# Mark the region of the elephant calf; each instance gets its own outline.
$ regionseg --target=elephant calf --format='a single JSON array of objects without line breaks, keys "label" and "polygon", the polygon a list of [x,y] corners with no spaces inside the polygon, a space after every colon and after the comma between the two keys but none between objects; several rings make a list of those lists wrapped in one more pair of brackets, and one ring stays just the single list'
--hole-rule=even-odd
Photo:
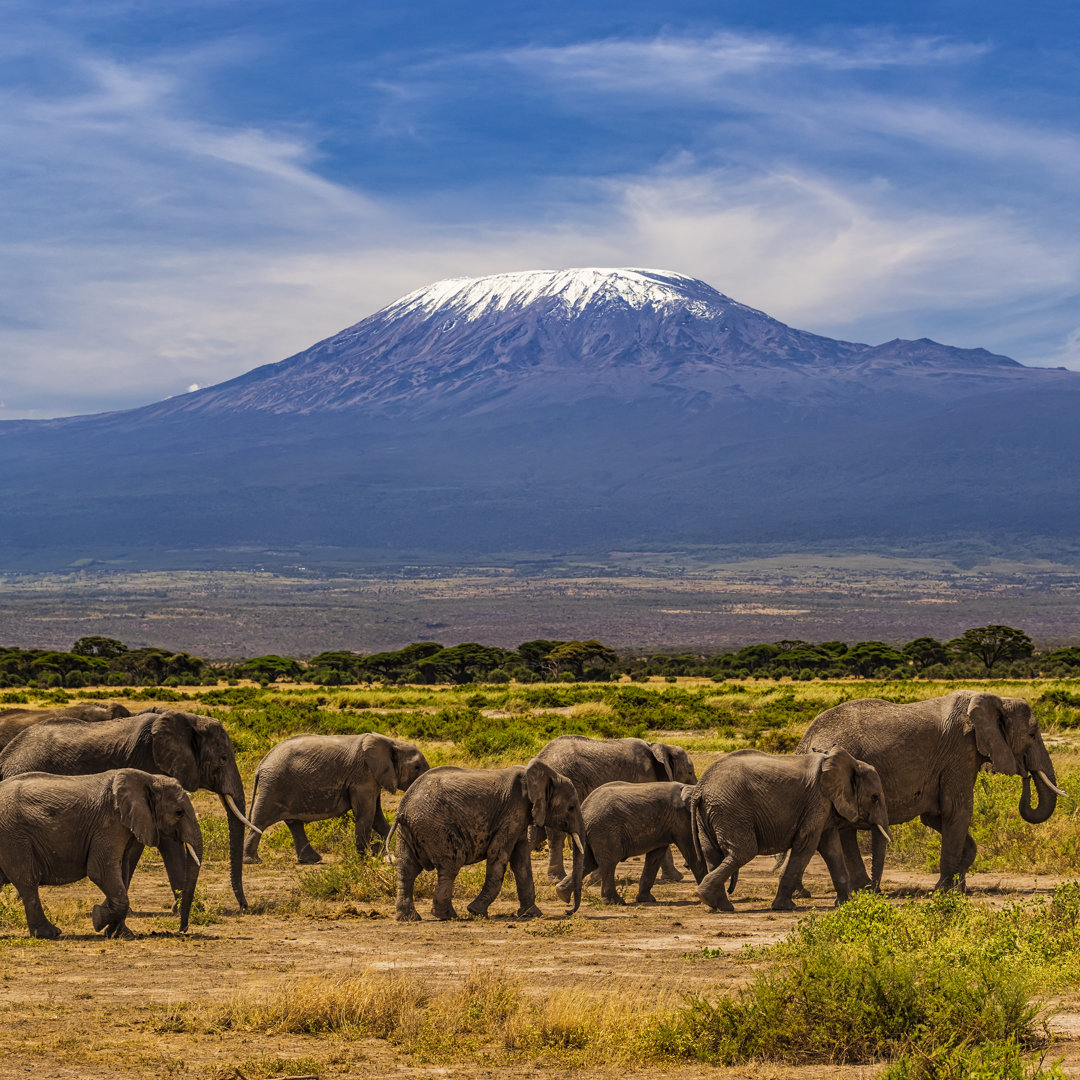
[{"label": "elephant calf", "polygon": [[508,863],[515,879],[519,904],[518,917],[536,917],[542,914],[536,906],[528,828],[551,826],[573,835],[576,844],[572,892],[575,912],[580,903],[583,853],[581,838],[584,828],[577,792],[570,780],[535,758],[527,765],[496,769],[465,769],[446,765],[429,771],[417,780],[401,800],[391,834],[397,832],[397,920],[419,921],[413,899],[413,886],[419,871],[436,869],[438,876],[432,912],[440,921],[457,917],[451,901],[455,877],[463,866],[484,860],[488,863],[482,892],[468,906],[469,913],[483,917],[500,890]]},{"label": "elephant calf", "polygon": [[168,838],[187,852],[187,868],[180,900],[180,930],[186,931],[202,853],[202,838],[192,804],[176,779],[132,769],[121,769],[72,777],[31,772],[0,782],[0,884],[14,883],[24,907],[31,937],[57,939],[62,932],[46,918],[39,896],[39,885],[65,885],[88,877],[105,894],[105,902],[92,908],[92,925],[108,937],[133,938],[125,922],[129,909],[127,882],[132,853],[145,845],[158,846]]},{"label": "elephant calf", "polygon": [[[412,744],[374,733],[351,735],[298,735],[285,740],[273,747],[257,766],[252,797],[251,821],[260,831],[283,819],[291,832],[300,864],[320,863],[322,857],[309,845],[304,823],[337,817],[353,810],[356,849],[366,854],[373,830],[385,840],[390,828],[380,808],[381,791],[405,790],[430,767],[422,752]],[[244,863],[259,863],[258,849],[262,833],[249,830],[245,839]]]},{"label": "elephant calf", "polygon": [[[605,784],[593,791],[583,802],[581,809],[585,827],[583,875],[598,868],[603,902],[611,904],[625,903],[615,887],[615,870],[620,861],[645,854],[645,864],[638,883],[636,903],[656,903],[651,891],[669,845],[676,845],[699,882],[705,873],[694,850],[691,828],[691,797],[694,785],[673,782],[633,783],[620,781]],[[570,899],[572,878],[569,874],[556,887],[556,893],[564,902]]]},{"label": "elephant calf", "polygon": [[699,883],[698,894],[711,910],[734,911],[723,886],[750,858],[791,851],[772,906],[773,910],[795,910],[792,895],[815,849],[821,852],[831,875],[839,904],[847,900],[850,892],[849,879],[836,827],[842,822],[880,829],[887,839],[888,814],[881,780],[875,768],[839,749],[822,754],[774,755],[754,750],[738,750],[708,766],[691,795],[692,837],[700,858],[709,871]]}]

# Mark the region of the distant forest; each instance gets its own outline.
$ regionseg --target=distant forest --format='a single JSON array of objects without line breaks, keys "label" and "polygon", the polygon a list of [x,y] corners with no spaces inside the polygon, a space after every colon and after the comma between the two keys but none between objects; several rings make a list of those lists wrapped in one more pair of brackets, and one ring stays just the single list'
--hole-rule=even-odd
[{"label": "distant forest", "polygon": [[79,638],[68,652],[38,649],[0,648],[0,687],[49,689],[95,686],[206,686],[250,680],[266,685],[280,681],[301,681],[328,686],[359,684],[450,684],[558,681],[568,682],[691,676],[721,680],[751,678],[811,680],[815,678],[970,678],[993,674],[999,677],[1068,677],[1080,674],[1080,645],[1039,653],[1027,633],[1003,624],[972,628],[947,643],[923,636],[898,648],[880,641],[810,643],[794,639],[750,645],[735,651],[710,655],[692,652],[639,654],[621,653],[596,640],[576,641],[532,640],[510,650],[470,642],[452,646],[420,641],[397,651],[363,654],[344,650],[324,652],[305,660],[273,655],[220,663],[158,647],[129,648],[118,640],[97,636]]}]

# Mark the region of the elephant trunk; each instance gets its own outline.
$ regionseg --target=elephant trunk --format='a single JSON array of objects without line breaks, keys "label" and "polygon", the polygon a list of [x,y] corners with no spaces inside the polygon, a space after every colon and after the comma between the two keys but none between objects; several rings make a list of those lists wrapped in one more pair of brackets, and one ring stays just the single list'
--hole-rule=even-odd
[{"label": "elephant trunk", "polygon": [[580,847],[575,843],[573,847],[572,882],[572,907],[567,914],[572,915],[579,909],[582,895],[583,877],[584,855]]},{"label": "elephant trunk", "polygon": [[235,770],[235,778],[226,783],[218,792],[227,816],[229,832],[230,874],[230,883],[239,906],[242,910],[248,907],[244,892],[242,875],[245,828],[248,823],[243,816],[245,812],[245,797],[238,770]]},{"label": "elephant trunk", "polygon": [[[1039,824],[1048,820],[1056,808],[1057,792],[1050,784],[1056,784],[1051,765],[1048,773],[1050,780],[1046,780],[1047,772],[1042,770],[1025,775],[1022,781],[1023,786],[1019,807],[1019,814],[1026,823]],[[1031,784],[1033,778],[1038,795],[1038,806],[1032,807],[1031,799]]]},{"label": "elephant trunk", "polygon": [[184,848],[186,857],[184,882],[179,902],[180,932],[187,932],[190,914],[200,870],[203,851],[203,845],[201,832],[196,824],[190,836],[185,837]]}]

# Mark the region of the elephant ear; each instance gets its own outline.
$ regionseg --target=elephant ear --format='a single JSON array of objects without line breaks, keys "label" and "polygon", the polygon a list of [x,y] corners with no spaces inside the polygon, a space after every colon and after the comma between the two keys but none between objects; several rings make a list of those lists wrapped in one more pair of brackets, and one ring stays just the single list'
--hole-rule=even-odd
[{"label": "elephant ear", "polygon": [[977,750],[981,756],[989,760],[994,771],[1002,774],[1015,775],[1020,772],[1016,757],[1003,733],[1002,726],[1003,716],[1000,699],[994,695],[983,693],[972,694],[968,705],[966,731],[974,730]]},{"label": "elephant ear", "polygon": [[158,836],[151,801],[153,797],[151,775],[140,770],[130,769],[116,770],[111,786],[114,804],[123,825],[145,846],[157,846]]},{"label": "elephant ear", "polygon": [[650,750],[660,767],[658,771],[658,775],[661,780],[665,779],[669,781],[674,781],[674,775],[671,760],[671,749],[663,743],[658,742],[649,744]]},{"label": "elephant ear", "polygon": [[151,725],[151,745],[154,762],[159,771],[176,779],[187,792],[199,789],[201,779],[193,744],[193,735],[191,722],[184,713],[172,711],[157,715]]},{"label": "elephant ear", "polygon": [[854,782],[856,774],[856,761],[847,751],[837,748],[826,753],[823,758],[820,773],[820,783],[822,790],[830,800],[837,811],[846,819],[853,822],[858,820],[859,814],[854,788]]},{"label": "elephant ear", "polygon": [[398,784],[398,778],[393,757],[391,740],[384,736],[373,733],[363,735],[360,741],[365,764],[381,787],[388,792],[396,791]]},{"label": "elephant ear", "polygon": [[554,784],[557,776],[556,772],[545,763],[534,757],[529,763],[525,771],[526,794],[531,804],[532,824],[538,828],[544,828],[546,821],[549,786]]}]

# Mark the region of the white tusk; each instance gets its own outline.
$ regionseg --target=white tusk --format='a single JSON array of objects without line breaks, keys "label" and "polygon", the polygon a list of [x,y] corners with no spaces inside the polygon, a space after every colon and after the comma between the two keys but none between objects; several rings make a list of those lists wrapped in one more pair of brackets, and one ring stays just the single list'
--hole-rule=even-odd
[{"label": "white tusk", "polygon": [[892,838],[886,829],[882,825],[878,824],[877,828],[881,833],[887,842],[892,842]]},{"label": "white tusk", "polygon": [[1068,797],[1067,793],[1056,786],[1051,782],[1045,773],[1040,770],[1036,770],[1036,775],[1040,777],[1044,784],[1052,791],[1059,796]]},{"label": "white tusk", "polygon": [[235,816],[245,825],[259,835],[264,834],[262,830],[252,824],[240,811],[231,795],[226,794],[223,797],[228,807]]},{"label": "white tusk", "polygon": [[197,867],[201,867],[201,862],[196,853],[195,850],[191,844],[186,842],[184,846],[190,857],[196,864]]},{"label": "white tusk", "polygon": [[572,838],[579,851],[584,855],[585,851],[581,839],[577,833],[572,833]]}]

